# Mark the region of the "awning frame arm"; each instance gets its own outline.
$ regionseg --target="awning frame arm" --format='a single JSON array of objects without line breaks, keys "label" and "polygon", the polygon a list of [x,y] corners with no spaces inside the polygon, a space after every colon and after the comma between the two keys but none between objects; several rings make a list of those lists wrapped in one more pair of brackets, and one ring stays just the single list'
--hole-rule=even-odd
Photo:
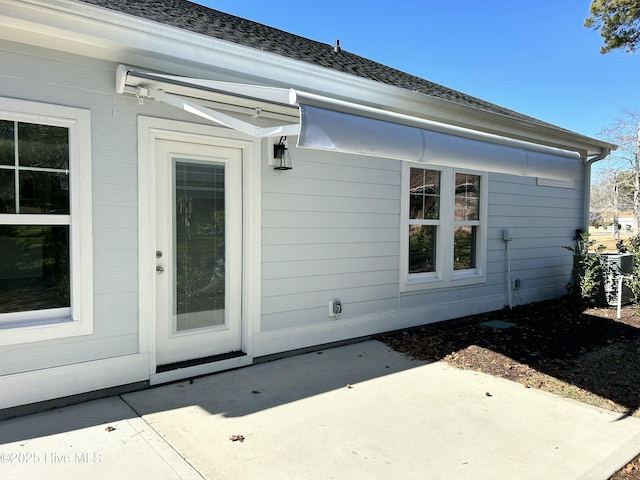
[{"label": "awning frame arm", "polygon": [[180,96],[172,94],[150,87],[137,87],[137,94],[138,98],[149,97],[180,109],[188,113],[196,115],[209,121],[241,132],[253,137],[261,138],[283,136],[291,136],[298,135],[300,131],[300,124],[293,124],[270,127],[260,127],[250,123],[225,114],[217,110],[211,109],[190,101]]}]

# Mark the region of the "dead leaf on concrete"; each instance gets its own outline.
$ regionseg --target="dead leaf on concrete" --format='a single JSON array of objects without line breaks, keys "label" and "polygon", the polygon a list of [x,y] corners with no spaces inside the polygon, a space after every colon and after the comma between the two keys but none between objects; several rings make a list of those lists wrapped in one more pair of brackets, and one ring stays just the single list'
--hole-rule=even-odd
[{"label": "dead leaf on concrete", "polygon": [[232,441],[235,442],[239,441],[240,443],[244,442],[245,438],[244,436],[240,434],[235,434],[237,435],[232,435],[228,438]]},{"label": "dead leaf on concrete", "polygon": [[112,426],[107,426],[104,431],[111,432],[116,430],[116,427]]}]

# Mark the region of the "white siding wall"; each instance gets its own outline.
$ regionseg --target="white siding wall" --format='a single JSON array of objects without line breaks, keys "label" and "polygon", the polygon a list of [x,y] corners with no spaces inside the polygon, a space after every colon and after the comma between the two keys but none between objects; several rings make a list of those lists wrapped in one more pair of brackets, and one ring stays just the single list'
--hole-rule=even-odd
[{"label": "white siding wall", "polygon": [[341,297],[348,309],[343,318],[397,310],[400,203],[400,165],[398,161],[360,157],[346,157],[330,153],[290,148],[294,169],[288,172],[277,171],[263,165],[262,222],[262,331],[304,326],[328,321],[328,300]]},{"label": "white siding wall", "polygon": [[[282,173],[263,167],[263,274],[262,331],[287,330],[317,324],[333,324],[338,337],[351,323],[359,325],[352,331],[362,335],[502,308],[508,303],[506,272],[506,249],[502,229],[513,228],[514,238],[510,245],[512,278],[521,280],[522,287],[513,294],[513,305],[560,296],[565,293],[572,261],[570,252],[561,247],[571,244],[576,229],[580,227],[582,211],[582,188],[578,181],[576,189],[539,186],[536,179],[489,173],[489,192],[487,282],[477,285],[399,293],[400,162],[396,161],[300,150],[292,150],[294,170]],[[338,321],[328,317],[328,301],[332,298],[342,298],[344,313]],[[370,321],[371,331],[367,332],[361,326],[363,321]],[[318,325],[318,332],[327,330]]]},{"label": "white siding wall", "polygon": [[[561,295],[569,278],[571,254],[561,247],[570,244],[582,217],[581,184],[574,189],[538,186],[535,179],[490,174],[487,279],[486,284],[399,294],[401,162],[296,149],[289,138],[294,169],[286,172],[275,171],[262,162],[261,324],[252,326],[257,354],[266,354],[361,335],[366,335],[503,307],[507,302],[505,248],[501,230],[512,227],[515,236],[511,244],[512,276],[522,280],[522,287],[514,296],[514,303],[523,303]],[[0,95],[91,109],[92,126],[94,271],[94,335],[0,348],[0,375],[34,370],[139,353],[138,312],[137,149],[137,116],[141,114],[195,122],[194,118],[158,103],[146,102],[143,110],[133,97],[114,94],[114,64],[5,43],[0,45]],[[341,297],[345,311],[338,320],[328,316],[328,300]],[[300,336],[279,334],[285,331],[308,332]],[[263,158],[271,154],[266,148]]]},{"label": "white siding wall", "polygon": [[583,187],[581,182],[576,182],[575,188],[562,188],[537,185],[536,179],[493,174],[491,177],[489,203],[489,236],[491,240],[489,244],[489,272],[504,273],[505,257],[505,247],[502,238],[502,228],[513,228],[514,238],[510,245],[512,278],[520,278],[522,282],[521,299],[515,293],[514,302],[521,303],[557,296],[566,293],[566,285],[569,280],[572,261],[571,252],[562,247],[572,246],[576,229],[581,228]]},{"label": "white siding wall", "polygon": [[0,375],[22,372],[138,353],[137,192],[137,154],[136,103],[115,95],[113,82],[115,65],[61,54],[8,44],[0,44],[0,96],[91,109],[92,146],[94,269],[94,334],[90,335],[0,348]]}]

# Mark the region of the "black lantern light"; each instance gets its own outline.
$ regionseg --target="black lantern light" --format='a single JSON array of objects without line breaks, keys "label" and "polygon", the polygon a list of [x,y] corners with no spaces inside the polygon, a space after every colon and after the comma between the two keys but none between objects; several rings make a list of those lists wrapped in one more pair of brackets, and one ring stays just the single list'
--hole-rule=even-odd
[{"label": "black lantern light", "polygon": [[292,169],[291,159],[288,148],[284,142],[286,141],[286,137],[284,136],[280,138],[280,139],[278,144],[274,144],[274,169],[279,170],[288,170]]}]

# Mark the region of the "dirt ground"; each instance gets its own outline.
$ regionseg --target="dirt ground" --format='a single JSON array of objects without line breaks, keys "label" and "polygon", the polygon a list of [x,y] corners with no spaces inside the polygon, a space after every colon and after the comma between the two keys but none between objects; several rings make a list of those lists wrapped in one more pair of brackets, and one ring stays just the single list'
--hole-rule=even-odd
[{"label": "dirt ground", "polygon": [[[387,336],[383,340],[394,349],[419,359],[428,360],[443,360],[455,367],[482,372],[521,383],[525,388],[536,388],[624,414],[640,418],[640,312],[637,306],[624,306],[619,321],[614,307],[580,307],[566,298],[539,303],[417,327]],[[613,476],[610,480],[640,480],[640,456]]]}]

